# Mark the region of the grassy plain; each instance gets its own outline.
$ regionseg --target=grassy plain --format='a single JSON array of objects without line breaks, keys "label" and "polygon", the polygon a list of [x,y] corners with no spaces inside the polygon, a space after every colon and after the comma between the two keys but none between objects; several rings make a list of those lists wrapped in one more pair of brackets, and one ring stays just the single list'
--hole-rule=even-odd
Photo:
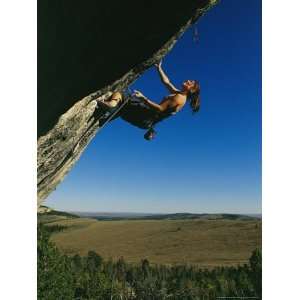
[{"label": "grassy plain", "polygon": [[95,251],[106,259],[117,259],[123,256],[126,261],[134,263],[139,262],[143,258],[147,258],[151,263],[164,264],[194,264],[204,267],[224,266],[242,264],[247,262],[253,250],[261,247],[261,220],[242,221],[238,220],[134,220],[112,221],[101,221],[85,218],[76,219],[61,219],[48,225],[61,225],[68,226],[67,230],[53,234],[52,239],[61,250],[68,254],[77,254],[85,255],[90,250]]}]

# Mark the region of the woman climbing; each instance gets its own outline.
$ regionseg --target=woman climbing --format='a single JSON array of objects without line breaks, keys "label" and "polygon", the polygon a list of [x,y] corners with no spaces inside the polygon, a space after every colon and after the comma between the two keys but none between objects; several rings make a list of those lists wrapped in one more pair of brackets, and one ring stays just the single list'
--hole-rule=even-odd
[{"label": "woman climbing", "polygon": [[[120,117],[133,124],[141,128],[149,129],[144,137],[148,140],[152,140],[155,136],[155,132],[153,126],[158,122],[167,117],[175,114],[183,108],[187,101],[189,101],[191,108],[193,112],[198,112],[200,107],[200,84],[195,80],[188,80],[184,81],[180,90],[178,89],[172,84],[162,68],[162,63],[161,61],[157,64],[155,64],[161,80],[171,94],[163,98],[159,104],[150,100],[139,91],[134,91],[133,96],[133,101],[127,105],[125,107],[120,114]],[[119,106],[124,99],[123,95],[119,92],[115,92],[107,101],[101,103],[109,108],[113,108]]]}]

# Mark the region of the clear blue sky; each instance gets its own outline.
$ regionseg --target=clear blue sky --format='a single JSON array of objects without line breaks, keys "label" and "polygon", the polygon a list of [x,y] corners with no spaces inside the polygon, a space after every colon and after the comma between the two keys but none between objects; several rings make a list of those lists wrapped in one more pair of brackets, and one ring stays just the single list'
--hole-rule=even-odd
[{"label": "clear blue sky", "polygon": [[[200,112],[193,116],[188,106],[176,116],[165,121],[158,126],[158,135],[154,141],[148,142],[143,139],[143,131],[128,124],[121,120],[116,120],[103,129],[90,144],[77,163],[65,179],[49,197],[45,205],[62,210],[86,211],[139,212],[208,212],[261,213],[261,0],[223,0],[198,21],[199,43],[193,43],[193,29],[188,30],[170,53],[165,57],[163,65],[172,82],[179,87],[184,79],[199,79],[202,90],[202,104]],[[167,92],[160,82],[155,69],[150,69],[140,79],[135,82],[132,88],[141,90],[149,98],[158,102]]]}]

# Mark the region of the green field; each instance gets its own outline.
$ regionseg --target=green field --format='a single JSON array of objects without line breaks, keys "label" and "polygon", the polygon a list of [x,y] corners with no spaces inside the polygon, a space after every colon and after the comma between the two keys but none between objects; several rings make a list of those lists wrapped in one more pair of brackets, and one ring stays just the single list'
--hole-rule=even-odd
[{"label": "green field", "polygon": [[133,220],[111,221],[100,221],[86,218],[68,219],[52,222],[48,225],[63,225],[68,227],[66,230],[53,234],[52,239],[59,248],[68,254],[75,254],[86,255],[89,250],[95,251],[106,259],[116,259],[123,257],[126,261],[135,263],[146,257],[151,263],[164,264],[194,264],[204,267],[224,266],[242,264],[247,262],[253,250],[261,247],[261,220],[158,220]]}]

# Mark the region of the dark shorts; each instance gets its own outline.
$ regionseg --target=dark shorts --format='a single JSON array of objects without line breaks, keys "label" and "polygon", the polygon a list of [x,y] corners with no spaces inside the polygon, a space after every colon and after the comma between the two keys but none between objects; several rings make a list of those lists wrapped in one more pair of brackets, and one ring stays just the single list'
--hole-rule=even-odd
[{"label": "dark shorts", "polygon": [[134,97],[130,97],[129,101],[123,109],[120,115],[121,118],[126,121],[133,125],[142,129],[148,129],[154,126],[161,118],[161,114],[157,113],[154,109],[147,105],[144,101]]}]

